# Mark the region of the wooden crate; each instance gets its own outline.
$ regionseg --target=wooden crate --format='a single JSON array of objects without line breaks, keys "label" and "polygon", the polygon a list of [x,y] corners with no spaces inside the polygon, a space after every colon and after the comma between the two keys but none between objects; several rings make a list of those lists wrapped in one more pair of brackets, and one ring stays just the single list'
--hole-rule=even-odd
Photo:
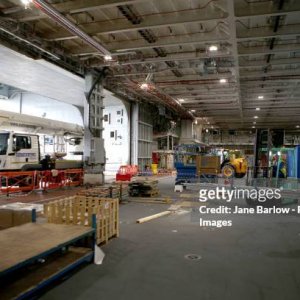
[{"label": "wooden crate", "polygon": [[119,199],[79,196],[70,197],[61,199],[45,204],[44,205],[44,213],[49,223],[62,224],[82,225],[87,226],[92,226],[92,215],[96,214],[96,234],[97,244],[106,243],[110,238],[119,236]]}]

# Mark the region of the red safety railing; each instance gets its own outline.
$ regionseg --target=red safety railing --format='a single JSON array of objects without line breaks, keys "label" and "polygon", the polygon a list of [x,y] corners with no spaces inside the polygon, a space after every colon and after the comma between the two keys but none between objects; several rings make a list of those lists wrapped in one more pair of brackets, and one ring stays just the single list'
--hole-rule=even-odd
[{"label": "red safety railing", "polygon": [[37,171],[15,172],[0,172],[0,193],[5,193],[7,194],[19,192],[29,192],[35,190],[46,190],[53,189],[70,186],[80,186],[83,182],[83,177],[84,173],[83,169],[68,169],[66,170],[57,170]]},{"label": "red safety railing", "polygon": [[36,171],[26,171],[24,172],[0,172],[0,182],[1,192],[4,193],[8,193],[6,194],[13,193],[23,191],[25,192],[33,190],[38,188],[39,186],[37,176],[38,178],[38,172]]}]

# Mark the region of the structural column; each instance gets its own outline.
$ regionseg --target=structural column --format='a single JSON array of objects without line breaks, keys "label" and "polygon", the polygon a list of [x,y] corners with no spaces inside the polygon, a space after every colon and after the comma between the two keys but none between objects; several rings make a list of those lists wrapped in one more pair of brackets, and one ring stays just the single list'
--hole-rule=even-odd
[{"label": "structural column", "polygon": [[85,78],[86,90],[86,100],[84,106],[84,153],[85,173],[84,182],[91,184],[104,184],[105,156],[104,141],[102,137],[103,125],[103,90],[102,81],[99,76],[98,81],[96,84],[97,78],[91,74],[87,74]]},{"label": "structural column", "polygon": [[132,103],[131,106],[130,125],[130,133],[131,131],[130,141],[131,145],[130,150],[131,148],[130,155],[130,160],[132,165],[138,165],[138,146],[139,126],[139,104],[137,103]]}]

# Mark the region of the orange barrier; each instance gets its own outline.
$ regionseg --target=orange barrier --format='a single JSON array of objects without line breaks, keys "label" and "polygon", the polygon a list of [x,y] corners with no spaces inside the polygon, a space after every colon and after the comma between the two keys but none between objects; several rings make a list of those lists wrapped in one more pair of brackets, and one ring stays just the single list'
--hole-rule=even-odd
[{"label": "orange barrier", "polygon": [[37,171],[15,172],[0,172],[0,193],[5,193],[7,194],[19,192],[27,192],[35,190],[46,190],[59,188],[69,186],[80,186],[83,182],[83,177],[84,173],[83,169],[68,169],[66,170],[57,170]]},{"label": "orange barrier", "polygon": [[117,174],[116,175],[116,181],[130,181],[132,176],[134,176],[138,174],[138,166],[136,165],[122,165],[124,166],[120,166],[120,167]]},{"label": "orange barrier", "polygon": [[37,177],[38,176],[37,171],[27,171],[23,172],[0,172],[0,181],[1,193],[8,193],[6,194],[13,193],[23,191],[30,191],[38,188],[39,187]]}]

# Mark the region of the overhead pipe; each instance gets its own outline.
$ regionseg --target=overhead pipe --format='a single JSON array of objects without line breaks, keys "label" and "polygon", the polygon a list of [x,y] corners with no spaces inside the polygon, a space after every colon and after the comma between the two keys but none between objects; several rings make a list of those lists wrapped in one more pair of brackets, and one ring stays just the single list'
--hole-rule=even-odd
[{"label": "overhead pipe", "polygon": [[43,12],[56,22],[58,23],[70,32],[80,38],[92,47],[104,55],[108,55],[110,56],[111,54],[105,47],[95,40],[90,36],[80,29],[64,16],[57,10],[44,0],[33,0],[32,2],[35,4],[36,8],[37,8]]},{"label": "overhead pipe", "polygon": [[[189,119],[194,119],[194,116],[186,109],[179,104],[175,99],[168,95],[167,95],[155,87],[151,86],[146,90],[142,90],[145,94],[150,95],[156,98],[160,103],[165,105],[182,116]],[[126,80],[127,84],[132,88],[136,90],[140,90],[140,87],[138,83],[132,80],[128,79]]]}]

